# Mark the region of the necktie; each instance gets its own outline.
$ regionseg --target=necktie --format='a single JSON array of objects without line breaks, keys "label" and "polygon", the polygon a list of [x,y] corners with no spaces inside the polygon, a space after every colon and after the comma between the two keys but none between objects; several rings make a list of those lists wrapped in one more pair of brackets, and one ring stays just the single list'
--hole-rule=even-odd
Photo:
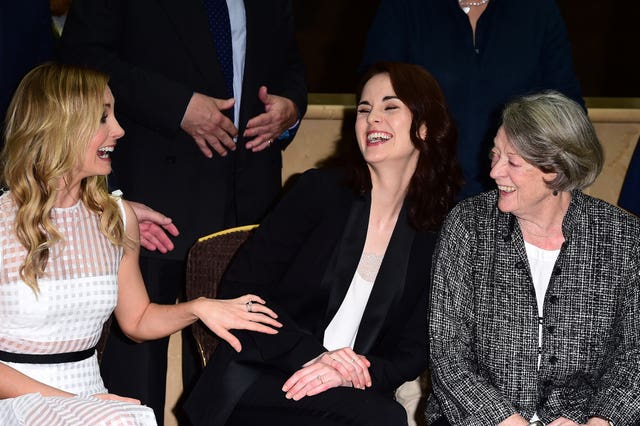
[{"label": "necktie", "polygon": [[232,48],[231,29],[228,9],[226,0],[203,0],[209,23],[209,29],[213,37],[216,48],[218,61],[221,67],[225,81],[228,98],[233,97],[233,63]]}]

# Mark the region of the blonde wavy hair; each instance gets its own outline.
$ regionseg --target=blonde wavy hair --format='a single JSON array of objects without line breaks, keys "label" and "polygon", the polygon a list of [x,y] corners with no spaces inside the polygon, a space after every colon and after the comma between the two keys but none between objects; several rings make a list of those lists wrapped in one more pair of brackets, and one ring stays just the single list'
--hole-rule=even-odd
[{"label": "blonde wavy hair", "polygon": [[[64,240],[52,222],[51,215],[61,184],[71,181],[73,172],[81,163],[88,145],[99,128],[104,111],[104,95],[108,82],[107,76],[99,72],[75,66],[56,63],[48,63],[36,67],[25,76],[18,87],[10,104],[6,119],[5,145],[0,158],[3,185],[10,190],[10,194],[18,208],[15,223],[15,235],[28,252],[19,271],[21,279],[38,295],[38,281],[45,273],[51,247]],[[93,176],[81,180],[80,198],[87,208],[100,216],[100,230],[114,245],[122,246],[126,240],[124,227],[119,207],[113,198],[109,195],[105,176]]]}]

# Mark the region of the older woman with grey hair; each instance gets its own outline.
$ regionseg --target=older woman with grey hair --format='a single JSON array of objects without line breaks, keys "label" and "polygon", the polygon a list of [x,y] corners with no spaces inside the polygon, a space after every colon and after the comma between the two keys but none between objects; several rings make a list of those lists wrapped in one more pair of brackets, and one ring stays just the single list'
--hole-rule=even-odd
[{"label": "older woman with grey hair", "polygon": [[580,192],[594,181],[603,165],[603,153],[594,130],[581,106],[560,94],[549,92],[520,98],[506,106],[491,154],[491,174],[498,188],[463,201],[452,210],[443,227],[434,260],[430,324],[430,359],[433,387],[427,407],[427,420],[430,425],[544,425],[551,426],[590,425],[640,425],[640,220],[611,205]]}]

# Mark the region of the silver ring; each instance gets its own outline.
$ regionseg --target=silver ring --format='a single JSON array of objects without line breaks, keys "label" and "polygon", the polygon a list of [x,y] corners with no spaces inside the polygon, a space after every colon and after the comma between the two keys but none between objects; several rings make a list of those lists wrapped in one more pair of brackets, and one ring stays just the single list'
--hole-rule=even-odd
[{"label": "silver ring", "polygon": [[318,375],[317,378],[320,382],[321,384],[325,384],[324,383],[322,379],[322,376],[320,375]]},{"label": "silver ring", "polygon": [[267,142],[268,146],[271,146],[272,142],[272,139],[269,139]]},{"label": "silver ring", "polygon": [[351,358],[350,362],[353,363],[357,360],[355,358]]},{"label": "silver ring", "polygon": [[245,305],[246,305],[247,312],[253,312],[252,310],[252,306],[253,302],[251,301],[247,301]]}]

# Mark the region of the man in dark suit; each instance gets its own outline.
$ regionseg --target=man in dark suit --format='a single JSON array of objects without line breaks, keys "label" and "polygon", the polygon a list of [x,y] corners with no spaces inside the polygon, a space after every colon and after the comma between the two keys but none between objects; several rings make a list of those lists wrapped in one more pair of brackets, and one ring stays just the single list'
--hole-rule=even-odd
[{"label": "man in dark suit", "polygon": [[[303,67],[294,42],[291,0],[261,0],[229,1],[221,5],[219,0],[191,0],[178,2],[171,0],[74,0],[63,34],[62,55],[64,60],[96,67],[110,74],[110,85],[116,100],[116,113],[126,133],[113,155],[113,179],[128,199],[142,202],[172,217],[182,233],[175,240],[175,249],[167,254],[147,252],[141,253],[141,266],[152,302],[169,303],[174,301],[184,280],[184,263],[189,248],[198,237],[227,227],[259,222],[281,189],[281,151],[289,142],[306,108],[306,89]],[[134,346],[125,344],[124,339],[110,340],[103,362],[103,373],[107,387],[112,391],[135,397],[152,406],[161,425],[164,400],[167,341]],[[225,47],[219,38],[219,28],[224,28],[212,15],[227,17],[233,50],[231,58],[222,56]],[[233,64],[232,81],[228,73],[230,60]],[[211,11],[220,6],[229,9],[222,12]]]},{"label": "man in dark suit", "polygon": [[8,1],[0,3],[0,150],[4,144],[4,136],[2,131],[6,113],[13,93],[24,75],[33,67],[52,58],[54,53],[54,39],[51,27],[51,17],[48,1],[39,0],[30,2],[16,1]]}]

